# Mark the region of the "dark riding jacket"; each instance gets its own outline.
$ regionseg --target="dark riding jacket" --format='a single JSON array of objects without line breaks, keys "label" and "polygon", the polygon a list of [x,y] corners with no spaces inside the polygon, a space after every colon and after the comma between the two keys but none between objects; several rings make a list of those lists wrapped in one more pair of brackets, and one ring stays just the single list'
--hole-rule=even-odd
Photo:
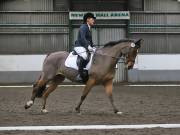
[{"label": "dark riding jacket", "polygon": [[84,47],[87,51],[88,49],[89,44],[92,48],[93,46],[92,37],[91,30],[90,32],[89,28],[87,24],[82,24],[80,27],[78,34],[77,41],[76,39],[74,47],[79,47],[81,46]]}]

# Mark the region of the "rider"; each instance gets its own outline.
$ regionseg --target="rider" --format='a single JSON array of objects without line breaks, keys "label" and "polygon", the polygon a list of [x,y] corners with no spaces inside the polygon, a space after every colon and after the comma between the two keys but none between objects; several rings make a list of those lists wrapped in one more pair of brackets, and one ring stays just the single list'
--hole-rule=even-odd
[{"label": "rider", "polygon": [[95,20],[96,18],[93,13],[86,13],[83,17],[83,23],[80,27],[78,34],[78,35],[76,42],[75,40],[74,51],[79,55],[80,59],[78,66],[79,70],[79,74],[77,78],[75,79],[78,80],[86,80],[87,82],[87,76],[88,74],[86,70],[83,69],[86,67],[86,66],[88,62],[89,54],[90,56],[90,51],[95,51],[95,48],[92,41],[91,27],[95,24]]}]

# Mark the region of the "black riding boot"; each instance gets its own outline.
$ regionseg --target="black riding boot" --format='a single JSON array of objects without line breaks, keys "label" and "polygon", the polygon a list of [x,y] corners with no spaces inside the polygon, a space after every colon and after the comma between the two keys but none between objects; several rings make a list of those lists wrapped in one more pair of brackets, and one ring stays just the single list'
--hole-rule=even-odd
[{"label": "black riding boot", "polygon": [[87,82],[88,78],[88,71],[83,69],[86,67],[87,63],[88,62],[81,57],[79,57],[78,67],[79,69],[79,74],[82,79],[83,83]]}]

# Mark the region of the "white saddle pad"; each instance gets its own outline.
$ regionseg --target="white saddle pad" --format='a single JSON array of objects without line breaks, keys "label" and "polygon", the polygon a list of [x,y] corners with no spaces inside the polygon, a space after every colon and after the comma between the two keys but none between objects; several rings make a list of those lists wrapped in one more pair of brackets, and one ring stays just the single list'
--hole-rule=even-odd
[{"label": "white saddle pad", "polygon": [[[73,55],[72,52],[71,52],[65,61],[65,66],[68,67],[78,70],[77,61],[76,63],[78,55]],[[88,70],[90,69],[92,62],[92,60],[94,53],[91,53],[91,57],[90,60],[85,69]]]}]

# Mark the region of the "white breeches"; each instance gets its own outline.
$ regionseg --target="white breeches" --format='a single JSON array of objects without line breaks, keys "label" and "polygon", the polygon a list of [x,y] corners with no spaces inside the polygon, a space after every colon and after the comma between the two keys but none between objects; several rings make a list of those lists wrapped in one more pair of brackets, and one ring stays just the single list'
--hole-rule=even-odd
[{"label": "white breeches", "polygon": [[83,47],[75,47],[74,49],[79,56],[80,56],[85,60],[87,60],[87,52],[85,48]]}]

